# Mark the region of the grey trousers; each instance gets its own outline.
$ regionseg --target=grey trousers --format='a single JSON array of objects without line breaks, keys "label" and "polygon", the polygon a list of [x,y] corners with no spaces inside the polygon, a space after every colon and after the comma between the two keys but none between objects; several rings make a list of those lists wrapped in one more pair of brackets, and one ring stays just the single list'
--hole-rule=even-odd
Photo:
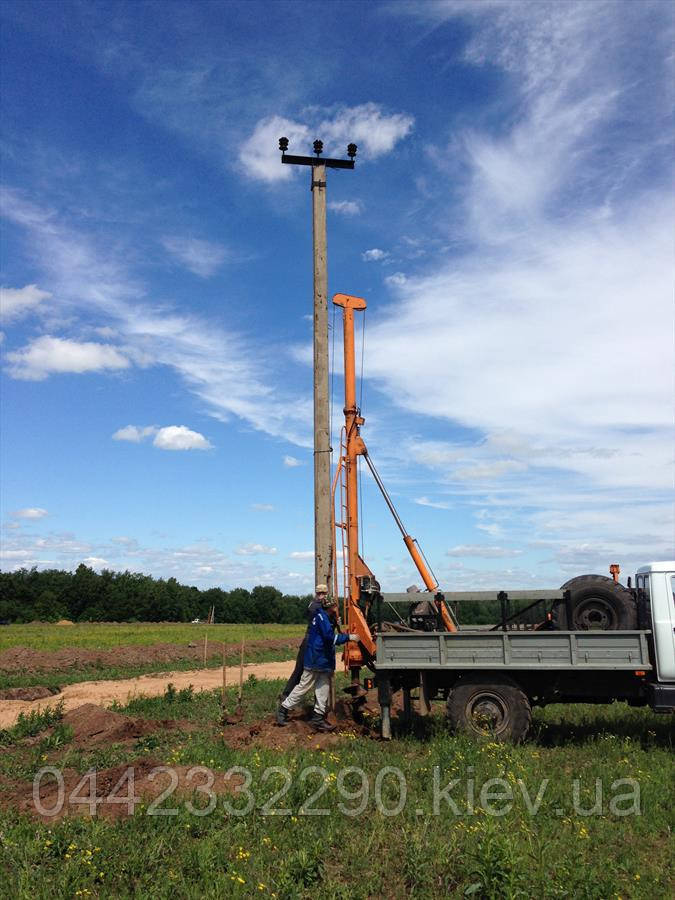
[{"label": "grey trousers", "polygon": [[281,705],[288,711],[299,704],[304,696],[313,688],[315,692],[314,712],[318,715],[324,716],[327,711],[330,693],[331,673],[327,671],[304,669],[301,679]]}]

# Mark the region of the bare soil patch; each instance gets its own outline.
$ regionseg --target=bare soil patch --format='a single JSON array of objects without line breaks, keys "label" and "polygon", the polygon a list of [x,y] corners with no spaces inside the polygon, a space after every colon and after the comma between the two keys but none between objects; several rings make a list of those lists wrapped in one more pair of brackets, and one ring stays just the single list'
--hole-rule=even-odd
[{"label": "bare soil patch", "polygon": [[[142,665],[150,663],[169,663],[181,660],[188,660],[197,663],[203,661],[203,643],[199,642],[194,647],[186,643],[181,644],[163,643],[148,646],[138,645],[119,646],[109,650],[97,650],[67,647],[54,651],[43,651],[23,646],[15,646],[0,652],[0,671],[15,673],[21,671],[28,673],[50,672],[85,667],[116,667]],[[277,639],[250,640],[246,644],[247,653],[253,650],[288,651],[291,655],[296,652],[301,639]],[[217,641],[209,641],[210,655],[222,655],[224,645],[225,654],[238,654],[240,643],[224,644]]]},{"label": "bare soil patch", "polygon": [[129,742],[158,731],[166,731],[185,730],[187,724],[172,720],[153,721],[130,717],[101,707],[92,703],[86,703],[64,714],[62,722],[73,729],[73,740],[79,747],[86,748],[107,744]]},{"label": "bare soil patch", "polygon": [[345,738],[364,738],[379,739],[379,733],[371,727],[370,722],[375,716],[368,697],[365,705],[361,706],[355,716],[351,701],[337,700],[335,712],[328,715],[328,721],[335,726],[335,730],[329,733],[315,732],[310,723],[312,711],[292,712],[287,726],[277,726],[274,717],[262,719],[254,723],[234,723],[223,728],[223,739],[225,744],[234,748],[243,748],[261,746],[273,749],[283,749],[305,747],[311,749],[322,749],[333,746]]},{"label": "bare soil patch", "polygon": [[[166,767],[153,758],[142,758],[113,767],[95,771],[95,776],[81,784],[84,776],[72,769],[63,769],[63,797],[59,796],[61,787],[54,776],[44,776],[34,794],[33,784],[0,776],[0,806],[28,814],[37,819],[50,822],[69,816],[98,816],[108,819],[122,819],[135,814],[139,803],[150,804],[175,783],[174,790],[161,807],[175,807],[177,799],[190,798],[199,786],[208,786],[217,795],[231,792],[244,781],[240,775],[227,776],[224,772],[204,772],[200,766],[176,766]],[[204,796],[195,801],[195,806],[203,805]],[[212,773],[214,783],[208,784]]]}]

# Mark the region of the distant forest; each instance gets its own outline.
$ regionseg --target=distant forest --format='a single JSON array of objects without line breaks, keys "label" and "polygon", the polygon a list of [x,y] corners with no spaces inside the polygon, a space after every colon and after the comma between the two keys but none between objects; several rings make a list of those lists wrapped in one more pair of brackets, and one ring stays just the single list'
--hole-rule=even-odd
[{"label": "distant forest", "polygon": [[0,623],[69,620],[73,621],[156,622],[189,622],[196,618],[206,619],[211,608],[215,606],[215,621],[221,623],[305,623],[309,596],[286,595],[272,586],[258,586],[250,590],[238,587],[228,592],[217,587],[205,590],[183,585],[174,579],[156,579],[148,575],[104,570],[99,574],[82,563],[74,573],[55,569],[39,571],[35,568],[0,573]]},{"label": "distant forest", "polygon": [[[0,623],[53,622],[63,619],[79,622],[93,621],[122,622],[188,622],[197,618],[206,619],[211,608],[215,607],[215,621],[219,623],[305,623],[309,595],[287,595],[272,586],[257,586],[252,589],[236,588],[230,591],[214,588],[205,590],[180,584],[175,578],[156,579],[148,575],[127,572],[119,573],[104,569],[100,574],[82,563],[74,573],[57,569],[39,570],[35,568],[0,573]],[[496,601],[483,603],[462,603],[457,611],[462,624],[492,623],[499,620],[499,605]]]}]

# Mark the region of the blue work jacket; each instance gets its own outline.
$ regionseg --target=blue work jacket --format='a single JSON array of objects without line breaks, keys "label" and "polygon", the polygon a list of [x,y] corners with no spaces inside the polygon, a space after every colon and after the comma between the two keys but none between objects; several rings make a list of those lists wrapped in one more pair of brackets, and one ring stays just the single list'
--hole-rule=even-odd
[{"label": "blue work jacket", "polygon": [[348,635],[335,633],[333,624],[324,609],[320,608],[316,611],[309,625],[306,647],[304,657],[304,668],[313,670],[326,671],[334,671],[336,663],[335,654],[335,647],[348,642]]}]

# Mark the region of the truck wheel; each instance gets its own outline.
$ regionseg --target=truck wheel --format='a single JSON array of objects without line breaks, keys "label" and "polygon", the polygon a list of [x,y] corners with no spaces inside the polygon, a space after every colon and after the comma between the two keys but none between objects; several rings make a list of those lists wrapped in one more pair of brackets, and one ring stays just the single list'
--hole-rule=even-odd
[{"label": "truck wheel", "polygon": [[529,729],[531,722],[531,708],[527,697],[513,681],[497,676],[493,678],[487,676],[468,678],[457,683],[450,691],[447,702],[447,717],[453,730],[468,733],[475,736],[489,737],[498,742],[510,741],[516,743],[522,741]]},{"label": "truck wheel", "polygon": [[560,590],[571,590],[572,622],[568,623],[566,606],[563,600],[557,601],[552,610],[554,624],[562,630],[633,630],[637,628],[637,608],[632,593],[609,577],[598,575],[584,575],[573,578],[562,585]]}]

